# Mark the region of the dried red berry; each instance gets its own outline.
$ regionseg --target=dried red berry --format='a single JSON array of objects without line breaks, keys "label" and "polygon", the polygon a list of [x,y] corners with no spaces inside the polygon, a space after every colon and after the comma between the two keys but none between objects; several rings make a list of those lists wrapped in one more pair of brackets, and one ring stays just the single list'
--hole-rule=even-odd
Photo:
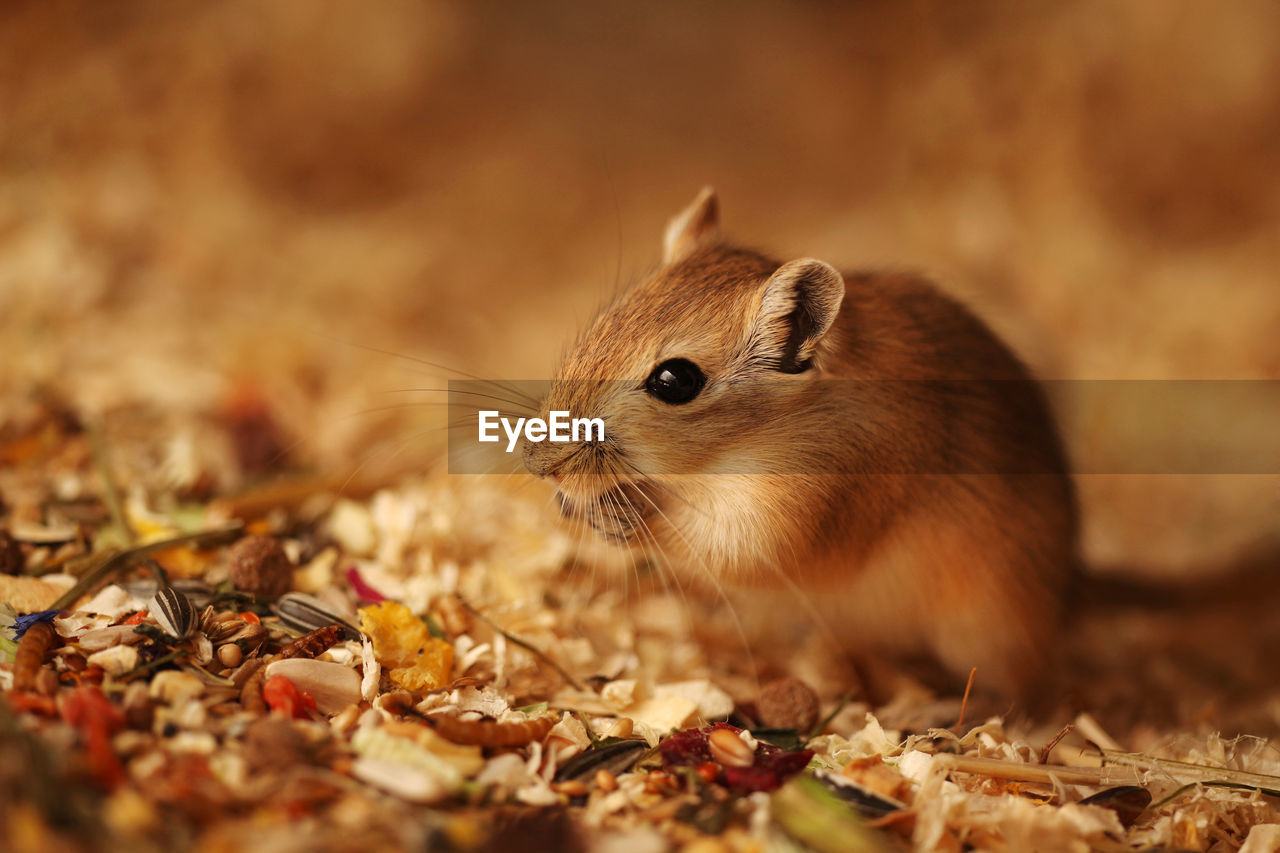
[{"label": "dried red berry", "polygon": [[[786,779],[804,769],[814,754],[811,749],[789,752],[767,743],[759,743],[752,764],[747,766],[723,768],[717,779],[729,787],[741,792],[768,791],[776,789]],[[692,766],[701,774],[704,765],[717,766],[713,759],[709,743],[711,732],[726,730],[736,735],[743,730],[725,723],[716,723],[702,729],[690,729],[675,733],[662,742],[659,749],[666,766]]]}]

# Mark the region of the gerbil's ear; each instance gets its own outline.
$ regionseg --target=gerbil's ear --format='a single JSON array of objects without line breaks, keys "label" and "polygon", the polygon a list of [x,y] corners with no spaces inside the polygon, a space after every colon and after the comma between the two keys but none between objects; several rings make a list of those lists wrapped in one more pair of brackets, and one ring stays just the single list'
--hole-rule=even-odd
[{"label": "gerbil's ear", "polygon": [[664,247],[663,258],[664,264],[670,264],[685,258],[700,247],[716,241],[719,237],[719,207],[717,195],[712,187],[704,187],[690,205],[670,220],[664,234]]},{"label": "gerbil's ear", "polygon": [[764,286],[758,317],[752,330],[752,347],[759,351],[759,357],[777,365],[777,369],[787,373],[798,373],[807,369],[819,342],[831,327],[842,303],[845,287],[842,275],[829,264],[813,259],[801,259],[786,263],[775,272]]}]

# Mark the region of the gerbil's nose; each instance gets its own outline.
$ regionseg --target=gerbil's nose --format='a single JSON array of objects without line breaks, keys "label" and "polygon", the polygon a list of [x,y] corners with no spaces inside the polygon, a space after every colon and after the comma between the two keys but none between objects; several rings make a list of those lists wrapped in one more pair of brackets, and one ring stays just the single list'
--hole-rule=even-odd
[{"label": "gerbil's nose", "polygon": [[529,472],[538,478],[552,475],[557,464],[556,454],[552,453],[540,442],[522,441],[522,457],[524,465]]}]

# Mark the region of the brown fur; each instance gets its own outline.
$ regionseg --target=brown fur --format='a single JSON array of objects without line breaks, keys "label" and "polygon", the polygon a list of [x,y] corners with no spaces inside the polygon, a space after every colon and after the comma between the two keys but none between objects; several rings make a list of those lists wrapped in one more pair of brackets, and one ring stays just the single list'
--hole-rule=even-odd
[{"label": "brown fur", "polygon": [[[667,265],[604,311],[570,351],[545,406],[605,419],[606,442],[596,445],[526,444],[526,467],[555,479],[566,515],[584,518],[608,537],[658,550],[688,579],[796,589],[850,651],[933,656],[959,678],[977,665],[984,683],[1011,691],[1026,683],[1045,651],[1075,559],[1076,509],[1064,455],[1042,394],[1015,356],[968,310],[915,276],[866,273],[841,276],[819,261],[780,263],[718,240],[714,195],[704,192],[667,232]],[[689,403],[671,406],[646,394],[642,383],[657,364],[677,356],[697,363],[709,379],[703,391]],[[1005,384],[954,380],[1010,380]]]}]

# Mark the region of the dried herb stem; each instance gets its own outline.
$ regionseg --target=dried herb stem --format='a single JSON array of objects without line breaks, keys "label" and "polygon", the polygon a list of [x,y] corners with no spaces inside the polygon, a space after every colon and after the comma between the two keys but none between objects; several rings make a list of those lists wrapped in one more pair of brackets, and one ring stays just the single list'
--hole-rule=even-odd
[{"label": "dried herb stem", "polygon": [[967,705],[976,676],[977,666],[971,668],[964,691],[959,715],[956,724],[951,728],[958,733],[963,725],[965,718],[967,709]]},{"label": "dried herb stem", "polygon": [[1138,754],[1104,750],[1102,755],[1111,766],[1096,767],[1052,766],[938,752],[934,758],[934,768],[941,772],[954,771],[1005,779],[1052,784],[1056,782],[1104,787],[1122,785],[1141,785],[1150,773],[1158,773],[1175,781],[1211,786],[1256,790],[1268,796],[1280,797],[1280,777],[1157,758]]},{"label": "dried herb stem", "polygon": [[1056,781],[1068,784],[1092,785],[1101,787],[1140,784],[1141,776],[1135,769],[1123,767],[1083,767],[1051,766],[972,756],[964,756],[947,753],[939,753],[934,756],[933,767],[940,772],[960,772],[1012,780],[1052,784]]},{"label": "dried herb stem", "polygon": [[140,665],[122,674],[116,681],[120,682],[128,682],[152,670],[190,654],[189,650],[182,648],[178,648],[164,655],[146,663]]},{"label": "dried herb stem", "polygon": [[474,616],[484,622],[510,642],[528,651],[550,666],[573,688],[580,691],[585,691],[583,685],[551,657],[532,644],[506,631],[476,609],[459,596],[459,601],[464,608]]},{"label": "dried herb stem", "polygon": [[855,692],[856,688],[851,688],[840,696],[832,710],[813,727],[803,738],[804,744],[821,734],[830,724],[834,719],[847,705],[851,700]]},{"label": "dried herb stem", "polygon": [[1103,751],[1103,757],[1108,763],[1146,773],[1153,772],[1164,773],[1178,781],[1194,782],[1221,787],[1237,787],[1257,790],[1269,796],[1280,797],[1280,776],[1248,772],[1153,757],[1108,749]]},{"label": "dried herb stem", "polygon": [[236,538],[243,532],[243,525],[238,522],[223,527],[182,535],[120,551],[109,552],[101,562],[87,572],[82,578],[51,605],[51,609],[66,609],[82,596],[88,594],[121,572],[135,565],[152,553],[183,545],[205,546]]},{"label": "dried herb stem", "polygon": [[1067,723],[1055,736],[1054,735],[1041,751],[1038,764],[1046,764],[1050,755],[1055,747],[1060,743],[1063,738],[1075,729],[1074,724]]}]

